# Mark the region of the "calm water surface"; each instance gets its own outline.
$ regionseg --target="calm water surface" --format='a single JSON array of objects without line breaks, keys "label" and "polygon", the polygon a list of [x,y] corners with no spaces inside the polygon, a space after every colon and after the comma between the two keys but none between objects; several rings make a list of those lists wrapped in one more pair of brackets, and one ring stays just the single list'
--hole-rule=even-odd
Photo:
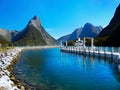
[{"label": "calm water surface", "polygon": [[108,59],[99,58],[99,59],[96,57],[90,57],[86,56],[78,55],[67,53],[60,52],[60,49],[58,48],[50,48],[50,49],[30,50],[28,50],[24,51],[19,59],[19,61],[14,65],[14,69],[17,79],[21,80],[21,82],[25,84],[30,86],[36,90],[120,90],[120,71],[118,68],[118,66],[119,64],[112,61]]}]

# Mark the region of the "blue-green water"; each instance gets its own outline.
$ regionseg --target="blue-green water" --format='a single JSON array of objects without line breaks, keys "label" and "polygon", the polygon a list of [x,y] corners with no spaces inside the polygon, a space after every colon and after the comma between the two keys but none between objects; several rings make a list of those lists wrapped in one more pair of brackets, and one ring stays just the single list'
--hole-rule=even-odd
[{"label": "blue-green water", "polygon": [[118,66],[119,64],[112,61],[108,59],[104,60],[104,58],[91,57],[73,54],[60,52],[60,49],[58,48],[51,48],[47,49],[33,50],[28,50],[24,51],[19,59],[19,61],[15,64],[14,69],[17,79],[20,79],[25,85],[29,85],[30,86],[36,90],[120,90],[120,71],[118,68]]}]

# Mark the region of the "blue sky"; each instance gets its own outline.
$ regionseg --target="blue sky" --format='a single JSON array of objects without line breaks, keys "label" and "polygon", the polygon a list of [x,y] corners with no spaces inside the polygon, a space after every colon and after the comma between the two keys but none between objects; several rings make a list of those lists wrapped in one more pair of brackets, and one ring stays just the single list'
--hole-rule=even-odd
[{"label": "blue sky", "polygon": [[39,16],[40,19],[43,26],[49,34],[50,34],[56,39],[64,35],[68,34],[72,32],[77,28],[84,26],[84,24],[88,22],[93,24],[94,25],[100,25],[104,26],[108,25],[110,21],[114,14],[115,10],[119,4],[120,2],[120,0],[0,0],[0,28],[3,28],[9,30],[22,30],[27,24],[30,19],[35,15]]}]

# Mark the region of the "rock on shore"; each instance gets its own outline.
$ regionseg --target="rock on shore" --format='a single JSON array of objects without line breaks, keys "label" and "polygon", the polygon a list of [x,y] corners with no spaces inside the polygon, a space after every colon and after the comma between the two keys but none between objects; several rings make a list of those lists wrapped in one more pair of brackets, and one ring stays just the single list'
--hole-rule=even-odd
[{"label": "rock on shore", "polygon": [[11,49],[3,53],[0,53],[0,90],[21,90],[16,86],[15,86],[13,81],[11,80],[10,79],[9,75],[10,77],[10,73],[7,69],[7,68],[11,63],[14,58],[21,52],[23,48],[15,47],[17,48]]}]

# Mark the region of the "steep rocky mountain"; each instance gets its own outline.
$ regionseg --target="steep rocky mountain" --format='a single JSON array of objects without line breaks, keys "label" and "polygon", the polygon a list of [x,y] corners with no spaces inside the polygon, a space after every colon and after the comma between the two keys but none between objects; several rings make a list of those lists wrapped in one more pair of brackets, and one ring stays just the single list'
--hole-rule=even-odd
[{"label": "steep rocky mountain", "polygon": [[88,23],[86,23],[83,28],[81,27],[82,28],[78,28],[75,30],[70,34],[62,37],[58,39],[59,43],[60,41],[64,41],[63,42],[67,40],[70,41],[71,40],[75,40],[80,37],[81,38],[87,37],[91,37],[95,38],[101,31],[103,29],[102,26],[93,26],[92,24]]},{"label": "steep rocky mountain", "polygon": [[120,3],[115,12],[115,13],[108,26],[104,28],[100,34],[99,33],[98,38],[101,38],[105,40],[104,45],[113,46],[120,46]]},{"label": "steep rocky mountain", "polygon": [[90,37],[94,38],[97,37],[97,36],[101,31],[103,29],[98,26],[93,26],[92,24],[88,23],[87,22],[84,26],[84,28],[83,28],[79,37],[82,38],[86,37]]},{"label": "steep rocky mountain", "polygon": [[53,45],[57,44],[57,42],[53,37],[48,34],[42,26],[40,21],[38,17],[36,16],[34,16],[28,23],[26,27],[20,32],[15,36],[12,42],[16,45]]}]

